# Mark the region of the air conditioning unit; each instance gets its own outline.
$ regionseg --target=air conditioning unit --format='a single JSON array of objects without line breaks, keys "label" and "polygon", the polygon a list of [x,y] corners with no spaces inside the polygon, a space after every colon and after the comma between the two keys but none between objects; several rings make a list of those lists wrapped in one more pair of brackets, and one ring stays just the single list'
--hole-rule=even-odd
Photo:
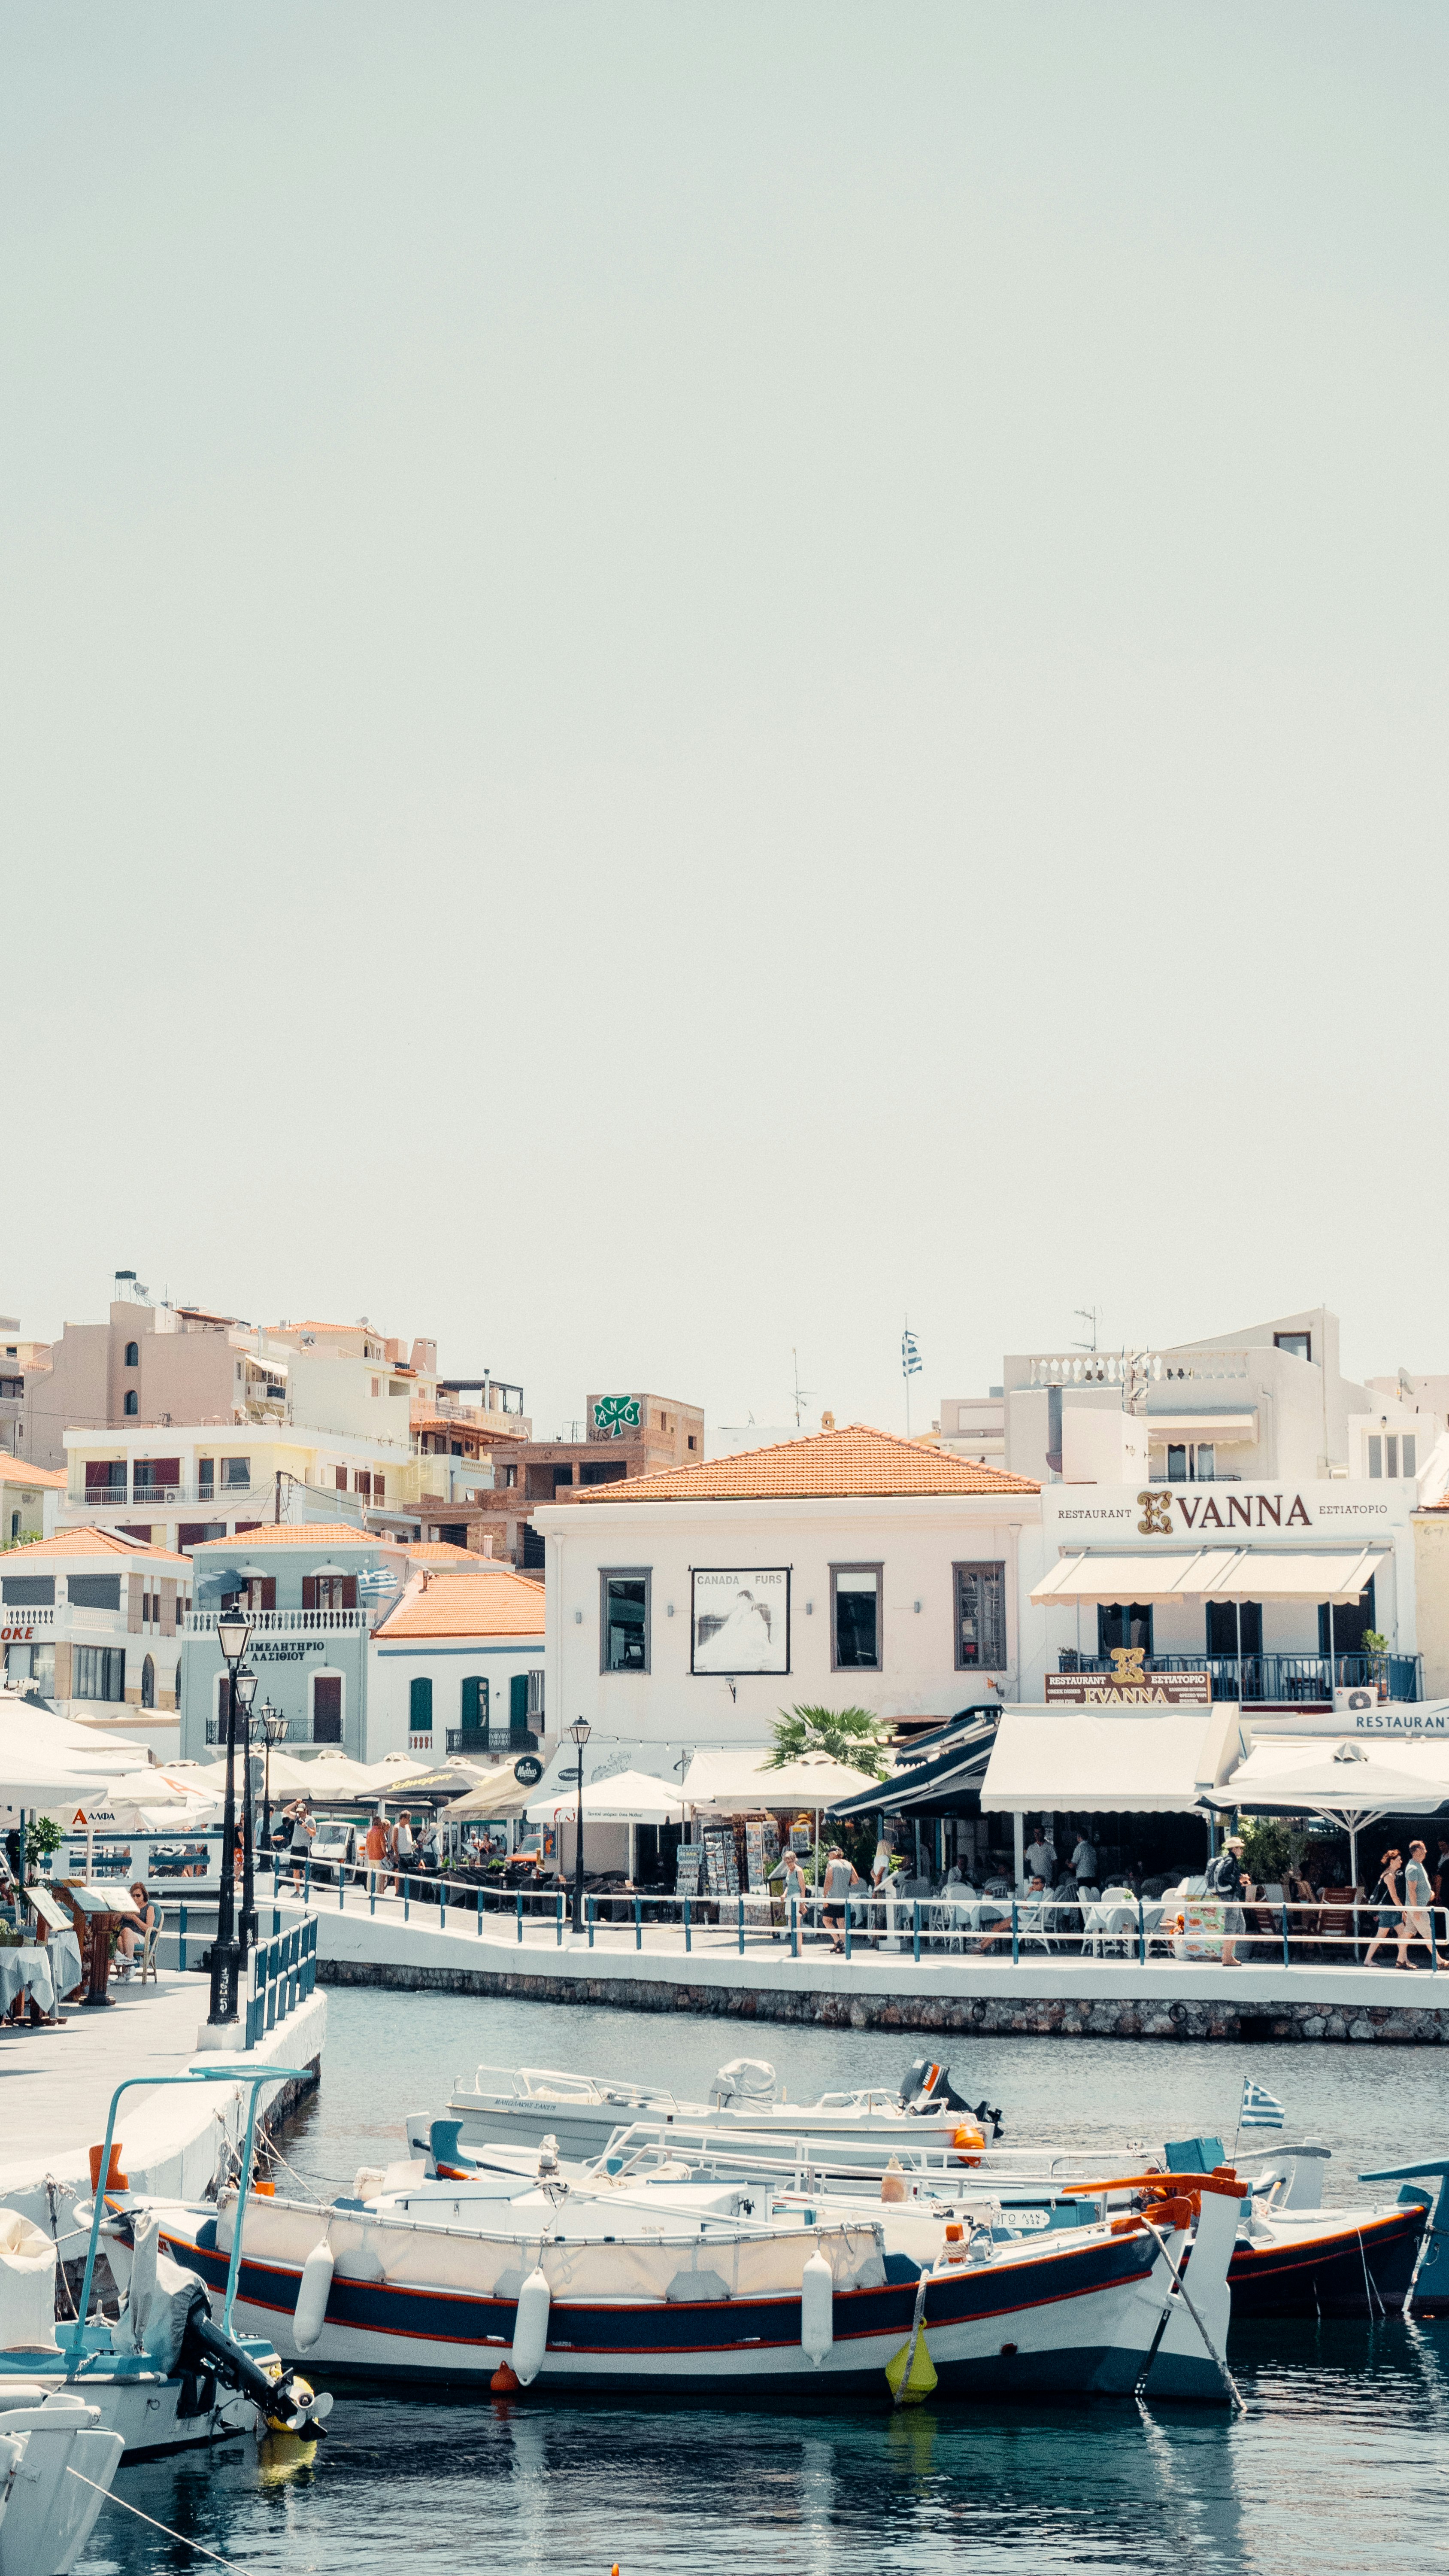
[{"label": "air conditioning unit", "polygon": [[1380,1699],[1376,1687],[1368,1684],[1334,1689],[1333,1703],[1335,1714],[1355,1715],[1364,1714],[1377,1709]]}]

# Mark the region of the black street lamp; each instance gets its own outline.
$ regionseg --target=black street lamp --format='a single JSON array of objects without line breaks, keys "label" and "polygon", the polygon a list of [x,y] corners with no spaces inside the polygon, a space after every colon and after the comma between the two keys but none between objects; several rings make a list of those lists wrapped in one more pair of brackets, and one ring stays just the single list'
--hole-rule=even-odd
[{"label": "black street lamp", "polygon": [[583,1934],[584,1893],[583,1794],[583,1752],[591,1732],[589,1722],[580,1715],[566,1730],[577,1749],[576,1849],[572,1911],[572,1931],[575,1938]]},{"label": "black street lamp", "polygon": [[237,2018],[239,1952],[235,1926],[235,1761],[237,1730],[237,1677],[251,1632],[251,1620],[245,1612],[222,1612],[215,1623],[218,1645],[226,1666],[226,1770],[216,1936],[211,1951],[209,2026],[236,2024]]},{"label": "black street lamp", "polygon": [[263,1734],[265,1746],[264,1762],[263,1849],[267,1857],[271,1857],[271,1822],[270,1755],[272,1747],[285,1739],[288,1723],[287,1717],[268,1700],[259,1713],[259,1721]]},{"label": "black street lamp", "polygon": [[252,1705],[258,1685],[258,1676],[244,1668],[235,1675],[233,1685],[239,1712],[237,1732],[242,1748],[243,1766],[242,1828],[243,1890],[240,1929],[240,1965],[243,1970],[257,1936],[257,1918],[255,1902],[253,1813],[251,1762],[252,1724]]}]

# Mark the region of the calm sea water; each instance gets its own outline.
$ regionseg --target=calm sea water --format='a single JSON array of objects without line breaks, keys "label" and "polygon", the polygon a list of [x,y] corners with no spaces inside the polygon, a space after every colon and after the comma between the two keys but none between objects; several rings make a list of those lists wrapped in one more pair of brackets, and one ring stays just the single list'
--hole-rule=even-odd
[{"label": "calm sea water", "polygon": [[[1103,2571],[1214,2569],[1350,2576],[1449,2556],[1449,2326],[1271,2324],[1235,2330],[1231,2355],[1248,2416],[1161,2407],[922,2408],[894,2417],[864,2409],[793,2413],[409,2399],[392,2392],[342,2396],[314,2457],[257,2457],[249,2444],[122,2472],[119,2495],[236,2567],[303,2576],[392,2576],[404,2560],[459,2576],[519,2570],[578,2576],[693,2570],[717,2576],[856,2576],[856,2571]],[[287,2157],[309,2189],[330,2191],[396,2151],[407,2112],[442,2107],[451,2078],[482,2060],[620,2073],[702,2093],[721,2058],[746,2051],[773,2057],[793,2096],[860,2081],[895,2081],[921,2044],[915,2038],[730,2027],[690,2017],[334,1990],[323,2087],[284,2142]],[[957,2048],[955,2080],[1003,2105],[1011,2136],[1118,2145],[1131,2136],[1231,2131],[1244,2072],[1252,2072],[1287,2104],[1290,2131],[1331,2145],[1330,2195],[1348,2197],[1359,2167],[1449,2145],[1443,2061],[1437,2052],[996,2039]],[[209,2564],[108,2504],[82,2567],[88,2576],[136,2576]]]}]

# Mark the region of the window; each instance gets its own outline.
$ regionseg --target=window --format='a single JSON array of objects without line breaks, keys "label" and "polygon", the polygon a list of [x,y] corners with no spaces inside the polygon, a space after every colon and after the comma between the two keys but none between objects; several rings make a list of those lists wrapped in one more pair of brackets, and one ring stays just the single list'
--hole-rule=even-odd
[{"label": "window", "polygon": [[354,1490],[360,1496],[371,1498],[371,1478],[370,1471],[357,1470],[354,1474]]},{"label": "window", "polygon": [[375,1505],[381,1506],[384,1500],[385,1486],[385,1479],[382,1473],[374,1472],[373,1479],[373,1500]]},{"label": "window", "polygon": [[67,1586],[67,1597],[71,1606],[116,1612],[120,1609],[120,1575],[74,1575],[70,1576]]},{"label": "window", "polygon": [[696,1448],[697,1444],[695,1435],[688,1435],[687,1445],[689,1450],[693,1452]]},{"label": "window", "polygon": [[1390,1434],[1385,1437],[1385,1473],[1388,1478],[1396,1479],[1398,1475],[1398,1453],[1399,1445],[1397,1435]]},{"label": "window", "polygon": [[139,1366],[139,1348],[137,1342],[131,1341],[125,1346],[124,1365],[128,1368],[135,1368]]},{"label": "window", "polygon": [[1245,1657],[1259,1657],[1262,1653],[1262,1608],[1260,1604],[1246,1601],[1239,1605],[1230,1602],[1217,1601],[1206,1604],[1206,1648],[1210,1655],[1235,1657],[1238,1651],[1239,1617],[1240,1611],[1242,1652]]},{"label": "window", "polygon": [[214,1499],[215,1471],[215,1463],[213,1458],[202,1458],[197,1460],[197,1501],[209,1501]]},{"label": "window", "polygon": [[123,1649],[74,1647],[72,1657],[72,1695],[79,1699],[120,1702],[124,1699],[125,1654]]},{"label": "window", "polygon": [[530,1668],[527,1674],[527,1708],[529,1716],[543,1717],[545,1704],[544,1694],[545,1682],[545,1668]]},{"label": "window", "polygon": [[335,1674],[319,1673],[313,1677],[311,1686],[312,1704],[312,1739],[314,1743],[341,1743],[343,1739],[342,1716],[342,1676]]},{"label": "window", "polygon": [[413,1734],[431,1734],[433,1722],[433,1684],[431,1678],[417,1675],[409,1683],[409,1731]]},{"label": "window", "polygon": [[1005,1605],[1005,1565],[1001,1562],[959,1564],[954,1568],[956,1591],[956,1669],[1004,1671],[1007,1660]]},{"label": "window", "polygon": [[136,1459],[133,1470],[133,1501],[176,1493],[180,1482],[180,1458]]},{"label": "window", "polygon": [[249,1486],[251,1479],[249,1458],[233,1456],[222,1460],[222,1484],[224,1488],[243,1488]]},{"label": "window", "polygon": [[146,1709],[154,1709],[156,1704],[155,1683],[155,1666],[151,1656],[147,1655],[143,1661],[141,1677],[141,1706]]},{"label": "window", "polygon": [[51,1576],[18,1576],[6,1575],[0,1582],[0,1596],[5,1606],[28,1607],[54,1606],[55,1598],[55,1578]]},{"label": "window", "polygon": [[1401,1440],[1402,1473],[1405,1478],[1412,1478],[1416,1476],[1416,1435],[1404,1434]]},{"label": "window", "polygon": [[1188,1444],[1168,1443],[1166,1453],[1166,1482],[1215,1481],[1215,1445],[1211,1443]]},{"label": "window", "polygon": [[881,1664],[881,1566],[833,1567],[831,1571],[832,1601],[832,1670],[879,1669]]},{"label": "window", "polygon": [[1311,1364],[1312,1357],[1311,1334],[1306,1332],[1274,1333],[1274,1347]]},{"label": "window", "polygon": [[480,1677],[472,1676],[464,1678],[461,1687],[461,1724],[465,1734],[482,1734],[488,1727],[489,1687],[487,1680]]},{"label": "window", "polygon": [[1151,1605],[1103,1604],[1098,1607],[1098,1655],[1105,1660],[1116,1648],[1141,1648],[1150,1658],[1153,1644],[1153,1617]]},{"label": "window", "polygon": [[530,1697],[530,1676],[526,1673],[512,1675],[509,1685],[509,1719],[510,1733],[527,1735]]},{"label": "window", "polygon": [[546,1548],[542,1534],[536,1531],[530,1522],[525,1522],[520,1529],[521,1563],[524,1568],[544,1569],[546,1565]]},{"label": "window", "polygon": [[495,1480],[505,1489],[516,1487],[517,1475],[517,1469],[516,1464],[508,1464],[503,1467]]},{"label": "window", "polygon": [[85,1466],[86,1500],[88,1505],[126,1502],[127,1470],[125,1461],[89,1460]]},{"label": "window", "polygon": [[601,1672],[648,1672],[650,1668],[650,1570],[639,1569],[601,1573]]},{"label": "window", "polygon": [[354,1576],[323,1575],[302,1578],[303,1610],[326,1610],[357,1609],[357,1580]]},{"label": "window", "polygon": [[600,1461],[586,1461],[581,1463],[579,1469],[579,1483],[581,1487],[594,1487],[625,1479],[629,1471],[627,1462],[622,1457]]},{"label": "window", "polygon": [[[1331,1621],[1332,1650],[1336,1655],[1357,1654],[1364,1652],[1362,1641],[1366,1632],[1377,1631],[1378,1623],[1375,1614],[1375,1586],[1372,1576],[1365,1592],[1357,1602],[1318,1605],[1319,1653],[1326,1657],[1330,1651],[1330,1625]],[[1356,1677],[1348,1675],[1340,1678],[1351,1680]]]},{"label": "window", "polygon": [[348,1470],[344,1467],[339,1467],[334,1470],[336,1490],[346,1493],[348,1487]]},{"label": "window", "polygon": [[139,1416],[139,1398],[137,1393],[134,1389],[126,1390],[123,1401],[123,1412],[125,1416],[132,1417]]},{"label": "window", "polygon": [[19,1538],[21,1517],[20,1511],[16,1510],[11,1512],[10,1521],[10,1537],[12,1542]]}]

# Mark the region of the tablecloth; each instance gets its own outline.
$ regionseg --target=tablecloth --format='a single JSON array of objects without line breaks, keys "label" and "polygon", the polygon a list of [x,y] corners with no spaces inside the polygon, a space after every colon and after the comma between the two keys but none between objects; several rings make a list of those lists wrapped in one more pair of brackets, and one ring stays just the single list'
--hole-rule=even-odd
[{"label": "tablecloth", "polygon": [[49,1959],[45,1950],[37,1947],[6,1947],[0,1950],[0,2010],[7,2014],[22,1993],[28,1994],[45,2013],[54,2012],[55,1992]]},{"label": "tablecloth", "polygon": [[79,1942],[73,1930],[64,1930],[52,1933],[48,1946],[55,1989],[58,1996],[65,1997],[81,1984],[84,1971]]}]

